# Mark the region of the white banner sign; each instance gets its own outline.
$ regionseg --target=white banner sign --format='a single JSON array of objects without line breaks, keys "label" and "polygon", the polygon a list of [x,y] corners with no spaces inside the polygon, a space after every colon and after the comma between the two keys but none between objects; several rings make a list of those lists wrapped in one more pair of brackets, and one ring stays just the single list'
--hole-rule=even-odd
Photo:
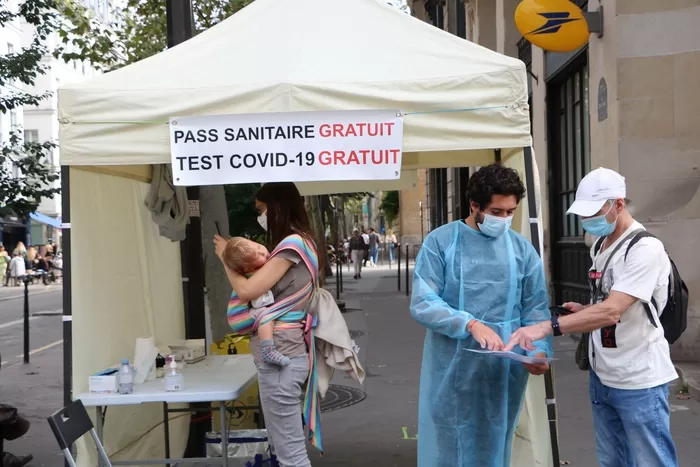
[{"label": "white banner sign", "polygon": [[170,119],[171,158],[174,183],[179,186],[215,185],[260,182],[293,181],[376,180],[399,179],[401,170],[403,129],[403,116],[399,110],[370,110],[362,111],[302,112],[174,117]]}]

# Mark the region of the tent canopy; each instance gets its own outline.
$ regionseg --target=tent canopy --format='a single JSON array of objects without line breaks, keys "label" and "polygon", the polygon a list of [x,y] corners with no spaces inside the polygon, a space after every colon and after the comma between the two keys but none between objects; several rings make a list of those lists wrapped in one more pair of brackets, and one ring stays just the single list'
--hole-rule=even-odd
[{"label": "tent canopy", "polygon": [[[270,112],[375,109],[400,109],[405,113],[402,172],[400,180],[378,181],[298,182],[302,194],[413,188],[416,182],[416,169],[485,165],[494,161],[494,149],[519,148],[502,154],[503,163],[524,173],[523,148],[531,145],[525,64],[471,43],[400,12],[376,0],[257,0],[225,21],[178,46],[150,58],[84,82],[63,86],[58,90],[61,164],[72,165],[70,187],[73,194],[65,221],[71,224],[71,280],[72,380],[74,394],[87,390],[87,376],[130,355],[137,337],[154,336],[157,344],[169,344],[185,337],[178,244],[162,238],[143,204],[152,164],[170,163],[169,117]],[[143,406],[136,409],[112,408],[106,444],[118,459],[159,456],[162,452],[162,435],[155,429],[160,407]],[[548,446],[543,380],[534,378],[529,385],[514,448],[519,465],[548,465]],[[109,280],[100,280],[100,260],[93,251],[131,252],[119,256],[109,267]],[[172,440],[184,447],[189,425],[188,417],[170,421]],[[531,218],[539,215],[523,203],[513,228],[526,234]],[[93,452],[82,442],[78,459],[80,467],[94,466]]]},{"label": "tent canopy", "polygon": [[276,112],[399,108],[405,112],[404,149],[404,169],[437,166],[475,165],[464,152],[451,154],[447,162],[437,162],[439,152],[524,147],[531,145],[525,67],[523,63],[462,39],[423,22],[375,0],[257,0],[222,23],[165,52],[88,81],[63,86],[58,90],[62,163],[66,165],[136,165],[170,162],[168,119],[174,116]]}]

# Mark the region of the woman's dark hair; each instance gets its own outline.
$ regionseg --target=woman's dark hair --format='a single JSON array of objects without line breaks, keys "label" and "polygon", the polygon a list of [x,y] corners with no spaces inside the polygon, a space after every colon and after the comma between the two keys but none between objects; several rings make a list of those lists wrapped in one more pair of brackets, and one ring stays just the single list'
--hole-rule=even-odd
[{"label": "woman's dark hair", "polygon": [[266,241],[269,247],[273,248],[289,235],[297,234],[316,243],[303,200],[295,184],[290,182],[272,182],[262,186],[255,196],[257,200],[266,204],[267,208],[267,226]]},{"label": "woman's dark hair", "polygon": [[476,171],[469,179],[467,191],[468,198],[478,204],[481,210],[485,209],[492,200],[493,195],[515,196],[518,203],[521,201],[525,194],[525,188],[516,170],[497,164],[491,164]]}]

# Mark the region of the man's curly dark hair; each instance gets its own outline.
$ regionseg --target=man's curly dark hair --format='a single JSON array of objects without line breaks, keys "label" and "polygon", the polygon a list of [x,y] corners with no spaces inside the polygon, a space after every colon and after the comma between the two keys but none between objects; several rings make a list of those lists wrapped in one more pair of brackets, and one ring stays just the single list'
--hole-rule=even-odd
[{"label": "man's curly dark hair", "polygon": [[493,195],[514,195],[518,203],[522,200],[525,195],[526,190],[516,170],[505,167],[499,164],[492,164],[481,168],[471,176],[468,183],[467,192],[469,199],[477,203],[482,211],[491,201]]}]

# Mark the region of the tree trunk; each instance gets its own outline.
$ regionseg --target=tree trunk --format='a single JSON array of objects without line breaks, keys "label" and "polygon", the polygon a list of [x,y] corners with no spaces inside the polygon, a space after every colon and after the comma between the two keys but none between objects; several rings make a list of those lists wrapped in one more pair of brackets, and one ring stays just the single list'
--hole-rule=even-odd
[{"label": "tree trunk", "polygon": [[343,240],[349,236],[348,228],[347,223],[347,215],[345,211],[345,196],[339,196],[339,206],[338,215],[340,216],[341,224],[341,237]]},{"label": "tree trunk", "polygon": [[332,269],[328,263],[326,250],[325,233],[323,226],[322,216],[323,214],[320,204],[319,196],[308,196],[304,198],[310,218],[311,226],[317,241],[317,247],[319,259],[319,282],[321,286],[325,283],[325,277],[329,277],[332,276]]},{"label": "tree trunk", "polygon": [[338,204],[338,200],[337,196],[334,200],[334,205],[330,203],[330,198],[328,195],[324,195],[324,201],[323,203],[325,215],[330,225],[330,237],[332,246],[337,249],[339,242],[339,225],[337,212]]},{"label": "tree trunk", "polygon": [[213,237],[216,232],[215,221],[218,221],[223,235],[228,237],[229,229],[228,215],[225,194],[223,186],[202,186],[200,190],[200,204],[205,277],[205,281],[207,289],[207,301],[210,317],[210,325],[212,342],[221,342],[225,336],[231,332],[227,319],[227,307],[232,288],[223,267],[214,250]]}]

